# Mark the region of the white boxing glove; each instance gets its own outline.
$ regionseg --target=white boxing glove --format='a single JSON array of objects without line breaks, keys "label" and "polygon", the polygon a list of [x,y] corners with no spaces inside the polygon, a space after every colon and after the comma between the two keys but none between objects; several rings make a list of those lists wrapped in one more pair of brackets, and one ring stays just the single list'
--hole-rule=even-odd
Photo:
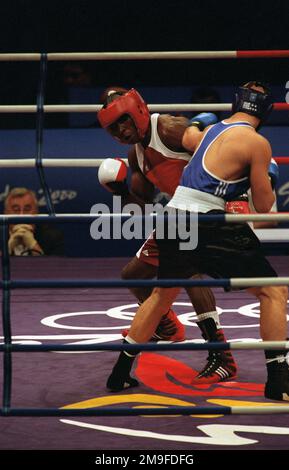
[{"label": "white boxing glove", "polygon": [[121,159],[117,158],[106,158],[101,164],[98,170],[98,179],[101,185],[105,187],[109,191],[115,194],[119,194],[124,195],[129,193],[128,187],[126,183],[127,172],[127,168],[125,163]]}]

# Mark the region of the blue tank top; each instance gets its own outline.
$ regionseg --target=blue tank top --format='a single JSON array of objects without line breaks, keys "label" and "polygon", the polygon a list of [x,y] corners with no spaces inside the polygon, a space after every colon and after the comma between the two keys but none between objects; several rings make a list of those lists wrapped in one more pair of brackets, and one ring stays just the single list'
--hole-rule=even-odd
[{"label": "blue tank top", "polygon": [[227,201],[231,200],[247,191],[250,186],[250,182],[248,176],[232,181],[228,181],[220,179],[207,171],[204,164],[204,158],[209,148],[219,135],[231,128],[243,126],[244,127],[252,127],[249,123],[241,122],[237,122],[225,124],[225,123],[221,121],[211,127],[207,132],[196,151],[189,162],[184,169],[182,175],[180,182],[180,186],[188,187],[194,189],[222,198]]}]

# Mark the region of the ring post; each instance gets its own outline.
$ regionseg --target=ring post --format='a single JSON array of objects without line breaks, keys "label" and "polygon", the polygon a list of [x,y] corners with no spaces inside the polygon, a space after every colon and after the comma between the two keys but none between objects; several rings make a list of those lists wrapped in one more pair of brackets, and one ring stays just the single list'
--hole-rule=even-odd
[{"label": "ring post", "polygon": [[12,371],[11,331],[10,312],[10,260],[8,248],[9,228],[8,219],[3,218],[2,223],[2,235],[3,239],[2,244],[2,273],[3,285],[2,308],[2,314],[3,330],[4,342],[3,365],[3,409],[5,413],[10,409],[11,401]]},{"label": "ring post", "polygon": [[49,188],[46,181],[45,176],[44,170],[42,162],[43,138],[44,116],[44,98],[46,81],[47,71],[47,54],[41,54],[40,66],[40,70],[39,87],[37,97],[37,103],[36,126],[36,147],[37,151],[35,165],[36,163],[36,168],[45,199],[48,211],[50,215],[55,215],[55,212],[50,193]]}]

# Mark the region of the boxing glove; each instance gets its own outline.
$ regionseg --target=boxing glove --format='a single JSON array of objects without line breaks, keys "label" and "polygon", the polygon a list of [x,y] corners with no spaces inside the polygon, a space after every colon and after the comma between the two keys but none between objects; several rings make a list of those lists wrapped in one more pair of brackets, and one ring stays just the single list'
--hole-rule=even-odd
[{"label": "boxing glove", "polygon": [[190,121],[190,125],[198,127],[200,131],[203,131],[205,127],[214,124],[218,121],[217,116],[213,113],[207,113],[203,112],[193,117]]},{"label": "boxing glove", "polygon": [[98,170],[98,179],[101,185],[109,191],[119,195],[127,195],[129,192],[128,187],[126,183],[127,172],[127,168],[124,162],[119,158],[106,158],[101,164]]},{"label": "boxing glove", "polygon": [[249,214],[250,212],[249,203],[247,194],[243,194],[239,196],[234,200],[226,202],[225,209],[226,212],[230,213],[245,214]]},{"label": "boxing glove", "polygon": [[270,179],[272,188],[273,190],[276,186],[279,178],[279,170],[278,165],[274,159],[272,158],[270,163],[268,171],[268,175]]}]

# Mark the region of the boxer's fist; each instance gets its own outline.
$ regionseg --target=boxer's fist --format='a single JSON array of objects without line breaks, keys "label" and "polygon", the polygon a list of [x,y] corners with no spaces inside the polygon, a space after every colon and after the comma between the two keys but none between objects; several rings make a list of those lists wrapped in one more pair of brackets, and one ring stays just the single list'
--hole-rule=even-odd
[{"label": "boxer's fist", "polygon": [[245,214],[249,214],[250,212],[248,198],[249,197],[245,194],[242,195],[235,198],[237,199],[230,201],[226,202],[225,209],[226,212],[228,213]]},{"label": "boxer's fist", "polygon": [[116,194],[121,194],[128,193],[128,188],[126,182],[127,172],[127,168],[125,164],[121,159],[117,158],[106,158],[101,164],[98,171],[98,179],[101,185],[105,187],[107,190]]},{"label": "boxer's fist", "polygon": [[204,112],[197,115],[190,119],[190,125],[198,127],[200,131],[202,131],[208,126],[217,123],[218,120],[216,115],[213,113],[211,113]]}]

